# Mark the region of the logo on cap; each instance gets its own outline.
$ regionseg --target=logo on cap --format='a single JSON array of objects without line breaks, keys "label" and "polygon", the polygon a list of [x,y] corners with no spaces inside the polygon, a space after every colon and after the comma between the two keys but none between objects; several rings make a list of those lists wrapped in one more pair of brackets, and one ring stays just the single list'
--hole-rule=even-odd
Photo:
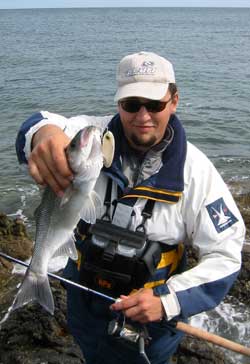
[{"label": "logo on cap", "polygon": [[150,75],[155,74],[156,70],[156,67],[154,67],[154,62],[152,61],[144,61],[140,67],[135,67],[129,70],[127,70],[126,75],[128,77],[134,76],[137,75]]},{"label": "logo on cap", "polygon": [[230,210],[229,210],[224,201],[223,198],[221,198],[206,206],[207,209],[210,217],[214,225],[217,232],[219,233],[225,230],[231,226],[238,221],[237,219]]}]

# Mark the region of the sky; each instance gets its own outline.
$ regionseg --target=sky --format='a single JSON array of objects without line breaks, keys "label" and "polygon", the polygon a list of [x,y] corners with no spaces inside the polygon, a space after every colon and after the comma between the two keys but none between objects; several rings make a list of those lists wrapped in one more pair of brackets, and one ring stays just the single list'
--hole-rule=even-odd
[{"label": "sky", "polygon": [[160,6],[165,7],[173,6],[178,7],[227,7],[250,7],[250,0],[0,0],[0,9],[8,9],[31,8],[57,8],[80,7],[131,7],[135,6],[139,7],[143,6],[147,7],[148,6],[156,7]]}]

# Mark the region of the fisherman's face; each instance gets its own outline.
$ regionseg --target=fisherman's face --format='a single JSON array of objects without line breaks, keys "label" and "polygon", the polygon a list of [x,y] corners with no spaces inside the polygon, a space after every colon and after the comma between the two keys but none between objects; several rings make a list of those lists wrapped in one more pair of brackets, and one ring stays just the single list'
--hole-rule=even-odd
[{"label": "fisherman's face", "polygon": [[[171,98],[169,90],[161,101],[169,101],[163,110],[158,112],[151,112],[147,110],[146,106],[142,105],[137,112],[131,112],[125,111],[122,105],[121,101],[131,99],[131,98],[121,100],[118,104],[118,108],[125,135],[130,145],[135,149],[145,152],[153,146],[159,143],[163,139],[165,132],[167,126],[171,115],[176,112],[178,101],[178,93]],[[142,103],[146,103],[152,100],[142,98],[132,98]]]}]

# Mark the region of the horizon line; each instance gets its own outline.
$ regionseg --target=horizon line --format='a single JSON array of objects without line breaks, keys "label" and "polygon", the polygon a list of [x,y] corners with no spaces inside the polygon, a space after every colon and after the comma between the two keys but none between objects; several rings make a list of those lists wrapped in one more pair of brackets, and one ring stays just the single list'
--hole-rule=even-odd
[{"label": "horizon line", "polygon": [[218,6],[170,6],[172,5],[164,6],[160,5],[156,6],[126,6],[122,5],[124,6],[69,6],[51,7],[45,6],[47,7],[40,7],[42,6],[36,7],[21,7],[23,8],[18,7],[6,8],[8,7],[1,8],[0,6],[0,10],[24,10],[45,9],[106,9],[131,8],[194,8],[219,9],[217,8],[226,9],[233,9],[231,8],[238,9],[249,9],[250,5],[248,6]]}]

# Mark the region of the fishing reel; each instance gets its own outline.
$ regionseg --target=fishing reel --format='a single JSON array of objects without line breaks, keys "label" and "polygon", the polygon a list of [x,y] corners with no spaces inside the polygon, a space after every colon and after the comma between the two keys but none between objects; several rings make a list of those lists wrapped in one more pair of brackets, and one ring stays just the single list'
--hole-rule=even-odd
[{"label": "fishing reel", "polygon": [[137,344],[140,355],[142,355],[146,363],[151,364],[145,352],[145,345],[147,345],[151,339],[149,336],[148,331],[145,325],[137,324],[136,326],[131,324],[127,323],[124,315],[123,314],[109,322],[108,329],[108,334],[118,339],[122,339],[133,344]]}]

